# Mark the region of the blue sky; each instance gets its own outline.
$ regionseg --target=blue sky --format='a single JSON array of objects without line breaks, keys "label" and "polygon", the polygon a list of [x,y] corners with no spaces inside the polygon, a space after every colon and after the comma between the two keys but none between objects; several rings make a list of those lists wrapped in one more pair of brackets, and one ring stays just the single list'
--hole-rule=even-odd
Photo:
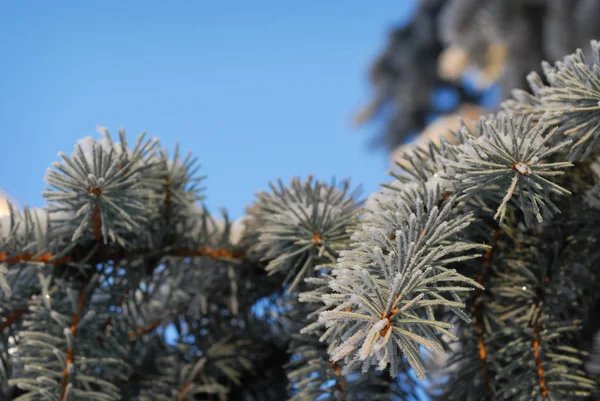
[{"label": "blue sky", "polygon": [[212,211],[225,206],[233,218],[240,218],[258,190],[268,189],[268,182],[281,177],[286,183],[295,175],[304,177],[313,172],[319,180],[350,177],[355,185],[362,184],[366,195],[378,189],[378,184],[387,181],[388,158],[385,152],[368,150],[367,144],[379,126],[356,129],[349,124],[352,113],[369,99],[368,68],[386,43],[389,29],[407,19],[415,0],[369,2],[356,0],[321,2],[237,1],[210,2],[204,1],[86,2],[74,1],[52,2],[4,2],[0,4],[0,111],[2,152],[0,158],[0,188],[22,205],[43,206],[44,173],[61,150],[70,154],[77,139],[96,134],[96,125],[104,125],[114,134],[123,126],[132,142],[144,129],[172,150],[175,143],[197,156],[207,177],[207,204]]}]

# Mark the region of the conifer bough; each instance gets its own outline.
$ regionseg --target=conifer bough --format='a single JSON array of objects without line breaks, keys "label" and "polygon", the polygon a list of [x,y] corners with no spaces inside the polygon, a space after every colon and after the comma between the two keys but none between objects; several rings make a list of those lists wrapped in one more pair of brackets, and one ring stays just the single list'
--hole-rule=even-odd
[{"label": "conifer bough", "polygon": [[[240,236],[232,232],[235,225],[226,218],[218,222],[200,202],[203,198],[195,159],[169,155],[158,142],[141,136],[131,149],[122,130],[117,144],[105,130],[103,140],[86,139],[47,172],[47,209],[12,211],[0,226],[0,400],[91,401],[294,400],[416,400],[427,376],[429,396],[442,400],[598,400],[598,347],[589,340],[599,329],[598,309],[600,214],[599,190],[600,62],[599,42],[592,42],[594,59],[586,61],[580,51],[553,65],[544,64],[545,79],[531,75],[533,93],[515,92],[515,98],[504,103],[502,112],[482,119],[475,130],[463,125],[450,140],[406,152],[404,170],[364,204],[346,180],[341,184],[294,178],[289,186],[279,181],[249,206]],[[448,354],[440,363],[434,356]]]}]

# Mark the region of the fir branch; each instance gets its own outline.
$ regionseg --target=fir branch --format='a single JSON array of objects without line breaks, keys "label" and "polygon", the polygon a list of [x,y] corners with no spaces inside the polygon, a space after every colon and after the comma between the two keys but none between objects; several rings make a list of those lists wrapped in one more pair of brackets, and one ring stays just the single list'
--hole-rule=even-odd
[{"label": "fir branch", "polygon": [[527,225],[532,225],[531,215],[535,216],[538,222],[543,222],[542,211],[549,216],[560,211],[550,198],[550,194],[569,195],[569,191],[546,178],[563,174],[562,169],[574,166],[567,161],[551,162],[549,158],[571,143],[566,141],[552,147],[548,146],[557,132],[556,128],[545,135],[546,124],[542,122],[532,126],[531,117],[515,118],[502,116],[498,120],[484,121],[479,126],[478,138],[468,135],[468,143],[457,147],[458,161],[446,158],[445,162],[456,169],[456,187],[461,195],[460,199],[468,199],[478,194],[489,193],[499,187],[505,194],[497,209],[494,219],[504,219],[509,201],[517,196],[519,200],[514,202],[524,214]]},{"label": "fir branch", "polygon": [[[391,377],[385,372],[376,372],[371,370],[363,374],[356,374],[348,376],[342,375],[342,361],[333,362],[329,360],[327,352],[327,345],[318,341],[317,337],[310,335],[294,335],[289,350],[292,356],[290,362],[286,366],[290,383],[289,388],[292,394],[290,401],[312,401],[317,399],[325,401],[351,401],[368,400],[413,399],[417,394],[413,390],[414,384],[406,373],[397,377]],[[406,386],[399,386],[394,382],[401,382]]]},{"label": "fir branch", "polygon": [[[175,147],[173,158],[170,158],[168,152],[164,149],[160,149],[154,157],[159,167],[160,174],[156,176],[149,175],[148,180],[156,184],[156,189],[160,188],[161,191],[157,191],[158,194],[163,193],[163,197],[158,208],[160,214],[164,220],[164,227],[161,229],[168,231],[175,225],[181,222],[182,217],[189,217],[195,203],[204,199],[204,197],[201,193],[205,188],[199,186],[206,177],[204,176],[195,176],[200,166],[197,166],[197,160],[189,152],[183,160],[181,157],[178,143]],[[156,225],[156,221],[154,221],[156,229],[159,229],[160,225]],[[173,217],[178,217],[174,221]]]},{"label": "fir branch", "polygon": [[246,344],[242,341],[235,341],[230,338],[225,338],[217,341],[207,349],[202,357],[194,358],[189,362],[182,362],[184,358],[179,358],[175,353],[162,355],[155,361],[159,370],[159,375],[154,375],[145,379],[140,394],[134,398],[138,401],[152,401],[156,400],[163,401],[192,401],[198,396],[207,397],[211,395],[218,396],[220,400],[225,400],[229,389],[217,380],[223,375],[235,383],[240,384],[239,380],[241,371],[251,369],[251,364],[244,350]]},{"label": "fir branch", "polygon": [[[500,298],[499,318],[511,324],[502,331],[510,338],[504,338],[504,342],[517,349],[508,351],[505,345],[498,350],[504,360],[497,376],[501,380],[508,379],[516,367],[513,352],[525,352],[518,357],[524,370],[519,375],[527,378],[529,384],[535,383],[535,399],[545,399],[558,396],[569,399],[587,396],[595,386],[582,370],[584,353],[578,351],[571,346],[573,339],[581,328],[581,324],[562,305],[567,298],[558,294],[571,292],[566,285],[566,273],[561,262],[559,249],[555,246],[549,257],[542,257],[538,252],[531,258],[531,250],[526,248],[518,251],[519,258],[508,265],[510,270],[497,274],[496,283],[492,287]],[[512,393],[520,399],[532,397],[531,389],[521,386]],[[506,394],[508,386],[515,385],[508,382],[500,392]],[[573,282],[578,281],[577,272],[573,271]]]},{"label": "fir branch", "polygon": [[60,287],[65,284],[52,283],[52,279],[41,275],[40,280],[42,291],[36,302],[32,302],[31,312],[23,324],[25,329],[20,332],[21,339],[18,345],[19,362],[24,365],[22,371],[9,380],[9,384],[17,386],[28,393],[15,399],[25,400],[66,401],[76,398],[93,398],[118,401],[120,392],[117,384],[126,378],[122,371],[126,366],[117,349],[96,349],[97,328],[95,323],[104,320],[99,303],[104,302],[92,297],[92,284],[84,284],[77,289]]},{"label": "fir branch", "polygon": [[567,56],[561,61],[556,62],[553,66],[546,62],[542,64],[545,76],[549,85],[539,89],[539,97],[549,119],[549,124],[557,125],[565,136],[572,138],[571,160],[585,160],[596,148],[596,144],[600,135],[600,126],[596,122],[600,108],[600,42],[593,40],[591,44],[593,57],[588,64],[583,52],[579,49],[573,54]]},{"label": "fir branch", "polygon": [[[426,371],[421,347],[446,352],[451,340],[462,340],[451,361],[452,385],[467,378],[475,384],[445,391],[447,400],[512,399],[526,401],[557,398],[568,401],[590,395],[597,385],[583,369],[582,325],[595,326],[586,320],[598,281],[597,218],[599,174],[592,165],[596,156],[599,66],[587,67],[580,52],[553,67],[544,65],[549,87],[536,76],[529,77],[534,93],[517,92],[515,101],[505,103],[506,114],[481,120],[476,131],[465,126],[440,143],[405,152],[402,174],[373,197],[365,212],[346,182],[341,186],[294,178],[290,186],[271,185],[248,210],[246,232],[240,242],[233,241],[226,213],[220,227],[207,210],[194,204],[202,198],[193,157],[181,159],[177,147],[173,156],[141,136],[130,150],[121,131],[121,142],[93,141],[87,150],[80,143],[71,157],[65,156],[47,175],[51,216],[42,225],[40,216],[25,209],[23,216],[11,210],[10,225],[0,231],[0,303],[4,319],[0,324],[0,379],[24,392],[0,391],[22,401],[117,400],[185,401],[257,396],[246,387],[270,359],[265,355],[286,349],[292,333],[303,327],[288,347],[293,356],[287,366],[291,397],[297,401],[407,398],[416,385],[408,380],[402,392],[394,381],[407,378],[411,366],[422,381]],[[510,245],[482,234],[495,212]],[[274,304],[258,325],[254,306],[265,297]],[[288,295],[301,287],[299,298],[272,292],[282,284],[275,273],[283,273]],[[176,346],[165,344],[164,329],[170,325],[177,333]],[[535,260],[538,254],[553,255],[554,259]],[[546,244],[558,242],[558,252]],[[593,43],[597,65],[599,47]]]},{"label": "fir branch", "polygon": [[[112,144],[107,149],[100,143],[94,143],[90,152],[85,152],[81,145],[76,146],[75,153],[70,157],[60,153],[64,163],[53,163],[54,169],[47,172],[46,180],[50,186],[43,195],[51,205],[50,214],[67,211],[74,214],[61,218],[54,218],[51,223],[57,231],[74,232],[70,241],[75,242],[91,238],[107,244],[109,239],[123,245],[127,244],[126,234],[135,229],[139,231],[148,218],[149,211],[147,207],[149,191],[143,188],[144,181],[140,181],[144,171],[154,166],[148,156],[155,146],[153,141],[145,141],[141,134],[135,147],[130,153]],[[120,133],[124,142],[124,133]]]},{"label": "fir branch", "polygon": [[253,219],[260,223],[258,229],[259,239],[251,248],[251,252],[262,255],[261,260],[268,261],[266,269],[269,273],[283,272],[287,274],[283,284],[289,285],[286,291],[288,294],[294,291],[303,278],[313,275],[312,271],[315,265],[322,263],[326,260],[335,261],[340,247],[348,241],[347,229],[357,223],[359,208],[362,202],[358,201],[355,193],[348,194],[350,184],[345,180],[340,188],[336,187],[335,181],[329,186],[319,181],[313,182],[312,176],[302,183],[297,177],[293,179],[289,188],[279,181],[279,188],[271,184],[272,193],[258,193],[258,200],[250,210]]},{"label": "fir branch", "polygon": [[583,52],[579,49],[574,53],[565,57],[562,61],[558,61],[552,65],[546,61],[542,63],[543,72],[548,84],[545,84],[536,72],[530,73],[527,78],[533,94],[525,94],[520,91],[513,94],[516,99],[506,101],[502,106],[509,112],[524,115],[529,114],[538,118],[543,117],[549,126],[557,126],[560,134],[552,142],[556,144],[570,138],[569,157],[570,161],[584,161],[597,151],[597,144],[600,133],[600,126],[596,121],[600,108],[599,104],[600,100],[600,45],[597,40],[591,41],[592,59],[587,61]]},{"label": "fir branch", "polygon": [[[458,242],[456,236],[470,224],[471,215],[453,217],[454,198],[450,198],[438,209],[440,188],[436,186],[423,186],[419,196],[409,197],[410,203],[405,206],[392,202],[388,204],[389,214],[380,214],[363,224],[360,230],[354,233],[352,249],[341,253],[337,268],[332,271],[334,278],[330,283],[332,292],[322,297],[332,309],[320,313],[319,321],[330,330],[346,323],[347,330],[335,342],[335,348],[329,352],[333,361],[344,360],[344,374],[348,375],[360,362],[364,373],[372,364],[382,371],[389,363],[391,375],[395,375],[400,364],[400,358],[403,353],[420,380],[424,380],[424,364],[417,346],[444,351],[445,345],[437,332],[455,338],[448,330],[452,325],[437,320],[433,313],[435,308],[447,306],[465,320],[470,320],[460,309],[463,305],[458,294],[480,285],[445,266],[457,261],[466,260],[480,256],[469,252],[487,246]],[[389,230],[395,230],[391,238]],[[350,306],[351,312],[343,311]],[[448,257],[452,253],[460,256]]]}]

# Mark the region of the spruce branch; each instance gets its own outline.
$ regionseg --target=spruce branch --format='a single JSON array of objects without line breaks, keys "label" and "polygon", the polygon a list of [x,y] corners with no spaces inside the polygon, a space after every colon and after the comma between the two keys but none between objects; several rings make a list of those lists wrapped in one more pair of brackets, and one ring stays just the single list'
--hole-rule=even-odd
[{"label": "spruce branch", "polygon": [[[115,383],[126,379],[125,373],[127,366],[116,351],[108,352],[95,349],[97,333],[95,323],[104,317],[102,313],[95,308],[89,306],[93,285],[85,283],[77,289],[58,284],[53,285],[51,277],[40,276],[41,294],[31,305],[32,311],[24,323],[24,330],[20,332],[21,340],[18,346],[19,359],[24,366],[23,371],[8,382],[28,392],[16,400],[26,400],[65,401],[82,398],[102,400],[120,400],[120,389]],[[103,373],[101,378],[96,376],[99,371]]]},{"label": "spruce branch", "polygon": [[328,260],[334,262],[340,248],[348,241],[347,229],[357,223],[359,210],[362,202],[357,199],[356,191],[349,194],[350,183],[345,180],[338,189],[334,180],[330,186],[314,180],[312,176],[303,182],[294,177],[288,189],[279,179],[278,187],[270,183],[272,193],[262,192],[258,194],[258,200],[250,210],[253,219],[260,223],[258,229],[259,239],[251,248],[251,252],[262,255],[261,260],[268,261],[266,269],[270,274],[278,272],[286,273],[284,284],[289,285],[286,291],[289,295],[300,284],[302,279],[313,274],[314,266]]},{"label": "spruce branch", "polygon": [[162,218],[150,220],[150,225],[155,241],[161,238],[168,243],[176,233],[181,235],[181,229],[186,226],[189,219],[195,220],[198,215],[204,216],[208,214],[205,210],[197,210],[196,203],[204,199],[202,193],[205,187],[199,187],[206,176],[197,176],[198,169],[197,160],[190,152],[182,160],[178,144],[176,144],[172,159],[166,149],[160,148],[150,157],[157,164],[157,168],[148,173],[144,180],[154,194],[154,201],[156,212]]},{"label": "spruce branch", "polygon": [[574,166],[568,161],[551,162],[551,156],[568,146],[570,142],[566,141],[551,147],[552,140],[558,130],[556,128],[545,135],[546,125],[542,122],[532,126],[531,117],[517,118],[503,116],[495,120],[482,121],[478,128],[478,137],[468,135],[468,143],[457,147],[458,161],[446,159],[446,163],[456,168],[456,188],[461,194],[460,199],[468,199],[479,194],[499,189],[505,193],[496,211],[494,218],[503,221],[510,200],[523,212],[527,226],[532,224],[531,215],[535,216],[538,222],[543,222],[542,211],[550,216],[561,211],[550,198],[550,194],[569,195],[569,191],[553,182],[549,178],[563,174],[562,169]]},{"label": "spruce branch", "polygon": [[579,322],[575,321],[545,322],[541,320],[535,320],[530,328],[520,330],[516,329],[504,332],[510,337],[505,340],[506,345],[497,351],[504,359],[503,368],[498,371],[497,378],[505,383],[498,393],[498,397],[511,397],[516,400],[544,400],[554,398],[569,400],[576,400],[590,395],[590,391],[596,386],[593,380],[587,378],[582,369],[583,359],[585,355],[575,348],[566,344],[564,338],[574,334],[579,328]]},{"label": "spruce branch", "polygon": [[252,368],[251,363],[244,351],[246,344],[242,341],[236,341],[230,338],[223,338],[209,347],[201,357],[195,357],[189,362],[182,362],[186,359],[177,356],[186,350],[183,346],[179,351],[160,355],[155,362],[158,372],[144,380],[139,395],[133,398],[137,401],[190,401],[198,399],[207,400],[213,400],[212,396],[216,396],[218,400],[225,401],[230,390],[218,381],[220,376],[225,376],[239,385],[241,372]]},{"label": "spruce branch", "polygon": [[441,201],[439,185],[421,187],[420,196],[412,197],[410,204],[403,206],[392,201],[387,205],[389,211],[361,224],[361,229],[353,233],[351,250],[342,252],[336,269],[331,272],[334,278],[329,284],[332,292],[322,297],[332,309],[320,313],[319,321],[331,330],[344,323],[348,328],[336,342],[330,353],[332,361],[345,360],[343,374],[347,375],[358,365],[362,364],[362,371],[366,372],[372,364],[382,371],[389,363],[391,375],[396,375],[403,354],[414,369],[419,379],[424,380],[425,367],[417,346],[444,351],[446,347],[439,334],[457,339],[448,329],[453,325],[436,320],[434,310],[443,306],[450,308],[461,318],[469,320],[468,316],[461,310],[464,305],[459,294],[479,286],[476,282],[447,267],[451,264],[481,256],[471,251],[487,248],[483,245],[461,242],[456,236],[470,224],[471,215],[453,217],[454,198],[450,198],[438,209],[437,203]]},{"label": "spruce branch", "polygon": [[[574,341],[581,329],[581,321],[573,318],[576,314],[564,305],[572,303],[578,292],[577,288],[569,289],[570,284],[580,281],[577,270],[573,270],[569,281],[563,264],[565,255],[561,255],[561,249],[554,243],[543,256],[538,252],[525,248],[517,251],[518,259],[509,262],[506,271],[496,273],[496,285],[491,286],[499,299],[497,312],[500,319],[508,323],[502,331],[504,345],[497,350],[502,361],[498,370],[497,378],[502,381],[508,381],[499,392],[498,396],[506,396],[511,386],[510,394],[517,399],[529,399],[540,400],[555,397],[570,400],[590,395],[595,386],[594,381],[587,377],[582,368],[586,354],[574,347]],[[512,377],[516,374],[516,368],[524,380],[517,384]],[[519,364],[515,364],[515,359],[520,360]],[[564,246],[568,250],[569,243]]]},{"label": "spruce branch", "polygon": [[539,89],[539,97],[545,111],[549,118],[549,124],[560,126],[560,132],[573,141],[570,156],[571,160],[585,160],[596,148],[596,144],[600,135],[600,125],[596,122],[600,111],[600,42],[591,40],[592,60],[587,61],[583,52],[579,49],[573,54],[567,56],[561,61],[557,61],[553,66],[546,62],[542,63],[544,73],[549,85]]},{"label": "spruce branch", "polygon": [[557,61],[553,65],[547,62],[542,62],[543,74],[548,84],[545,84],[537,73],[533,72],[526,77],[533,94],[527,94],[522,91],[513,92],[514,99],[508,100],[503,103],[503,107],[507,112],[522,115],[530,114],[535,119],[544,118],[549,125],[558,127],[560,134],[554,139],[553,144],[563,142],[565,137],[573,142],[569,145],[569,161],[584,161],[597,151],[597,142],[600,135],[600,127],[597,123],[598,114],[600,110],[600,43],[594,39],[591,43],[592,56],[591,60],[587,60],[583,52],[579,49],[574,53],[564,57],[562,61]]},{"label": "spruce branch", "polygon": [[[332,401],[386,400],[395,399],[410,399],[415,397],[414,384],[407,374],[396,377],[390,377],[386,371],[380,372],[370,370],[364,374],[355,374],[345,377],[341,373],[343,362],[330,362],[327,350],[327,346],[312,335],[294,335],[290,345],[291,360],[286,366],[290,383],[289,388],[292,394],[290,401],[311,401],[315,400]],[[404,385],[399,385],[394,382],[400,382]]]},{"label": "spruce branch", "polygon": [[482,119],[476,130],[465,125],[442,141],[405,152],[401,171],[364,208],[348,185],[296,179],[287,187],[279,180],[249,208],[241,241],[233,240],[233,226],[225,212],[220,223],[204,208],[195,158],[170,154],[142,136],[130,150],[121,131],[121,143],[89,140],[47,174],[49,216],[26,209],[23,214],[13,211],[0,225],[0,396],[22,401],[116,400],[161,401],[281,401],[287,385],[293,401],[410,398],[418,384],[409,379],[411,367],[422,381],[428,368],[422,348],[453,354],[447,362],[450,379],[440,398],[453,401],[583,399],[598,389],[591,371],[585,372],[587,333],[598,327],[590,307],[598,300],[598,182],[594,94],[599,66],[588,67],[580,52],[553,67],[544,64],[549,87],[537,76],[529,76],[534,93],[515,92],[515,100],[504,103],[504,113]]},{"label": "spruce branch", "polygon": [[108,244],[109,239],[124,246],[129,245],[126,236],[133,230],[139,231],[148,220],[148,200],[149,192],[140,180],[145,170],[150,169],[154,166],[149,160],[149,153],[154,149],[155,141],[144,141],[144,134],[139,137],[135,147],[131,152],[126,152],[124,134],[121,130],[122,147],[111,144],[108,149],[101,143],[94,142],[90,152],[85,152],[81,144],[76,145],[74,154],[70,157],[62,153],[58,153],[64,163],[55,162],[45,177],[49,187],[43,194],[51,206],[49,210],[51,215],[60,212],[73,213],[63,217],[54,218],[50,221],[57,231],[74,232],[71,238],[72,244],[90,239]]},{"label": "spruce branch", "polygon": [[487,243],[488,247],[482,259],[472,259],[460,265],[461,274],[475,277],[475,282],[487,288],[478,287],[465,298],[471,322],[462,321],[450,315],[449,322],[456,323],[453,332],[461,341],[451,345],[452,351],[447,359],[437,360],[431,354],[429,363],[433,372],[433,384],[428,390],[433,400],[464,401],[487,400],[495,400],[497,390],[501,385],[495,378],[497,359],[495,336],[504,326],[495,315],[494,305],[495,300],[490,290],[496,270],[503,268],[505,252],[514,245],[509,235],[490,220],[486,222],[480,221],[471,225],[469,232],[481,241]]}]

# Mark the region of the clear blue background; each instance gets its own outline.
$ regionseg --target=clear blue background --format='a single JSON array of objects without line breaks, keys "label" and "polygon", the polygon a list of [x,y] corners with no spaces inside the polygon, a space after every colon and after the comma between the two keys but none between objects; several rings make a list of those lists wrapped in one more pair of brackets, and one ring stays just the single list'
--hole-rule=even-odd
[{"label": "clear blue background", "polygon": [[351,177],[354,184],[363,184],[365,195],[377,190],[379,183],[387,181],[388,157],[384,151],[372,152],[366,146],[379,126],[373,125],[359,130],[351,126],[351,114],[369,99],[368,68],[386,44],[390,28],[407,20],[415,8],[416,0],[300,2],[262,1],[181,2],[157,1],[70,1],[5,1],[0,3],[0,188],[22,205],[43,206],[44,173],[60,150],[70,154],[77,139],[91,135],[97,138],[96,125],[104,125],[115,135],[122,126],[132,141],[145,129],[170,149],[179,141],[182,150],[198,156],[207,179],[207,204],[212,211],[225,206],[233,218],[241,217],[257,190],[268,189],[268,182],[280,177],[287,183],[295,174],[304,177],[313,172],[319,179]]}]

